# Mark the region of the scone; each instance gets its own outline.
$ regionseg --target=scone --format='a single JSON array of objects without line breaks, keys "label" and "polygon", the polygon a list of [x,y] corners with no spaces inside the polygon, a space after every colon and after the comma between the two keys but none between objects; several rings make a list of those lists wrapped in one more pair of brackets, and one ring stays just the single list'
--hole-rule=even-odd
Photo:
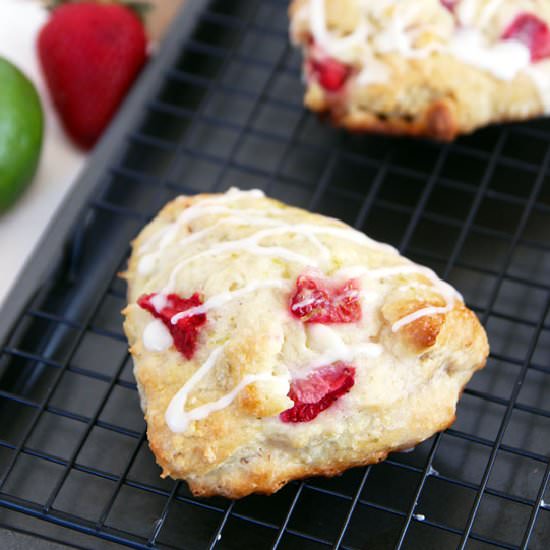
[{"label": "scone", "polygon": [[550,0],[293,0],[290,9],[292,39],[304,52],[304,73],[306,84],[305,105],[315,112],[327,113],[335,124],[351,130],[424,136],[447,140],[490,123],[525,119],[550,113]]},{"label": "scone", "polygon": [[380,462],[392,451],[411,447],[453,423],[457,400],[474,371],[483,367],[488,353],[487,337],[474,313],[465,307],[460,295],[428,269],[403,258],[393,247],[377,242],[337,220],[291,207],[266,197],[259,191],[232,190],[224,194],[180,197],[169,203],[135,240],[127,274],[128,298],[124,326],[130,345],[151,448],[165,476],[185,479],[195,495],[224,495],[235,499],[254,492],[272,493],[291,480],[314,475],[334,475],[354,466]]}]

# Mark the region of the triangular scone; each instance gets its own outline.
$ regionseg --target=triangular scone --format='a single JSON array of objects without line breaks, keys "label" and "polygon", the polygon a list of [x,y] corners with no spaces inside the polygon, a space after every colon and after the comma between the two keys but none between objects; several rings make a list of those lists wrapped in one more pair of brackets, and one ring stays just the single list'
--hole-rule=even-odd
[{"label": "triangular scone", "polygon": [[304,70],[307,89],[304,102],[313,111],[329,114],[335,124],[354,130],[425,136],[446,140],[494,122],[521,120],[550,113],[550,0],[293,0],[290,10],[292,40],[304,50]]},{"label": "triangular scone", "polygon": [[476,316],[464,306],[461,296],[429,270],[410,262],[389,246],[374,241],[340,221],[284,205],[255,191],[230,190],[227,194],[180,197],[168,204],[135,240],[127,274],[129,291],[125,327],[130,344],[151,448],[165,475],[185,479],[195,494],[240,497],[254,492],[273,493],[290,480],[313,475],[335,475],[350,467],[382,461],[391,450],[407,449],[452,424],[460,393],[476,369],[483,368],[488,352],[487,337]]}]

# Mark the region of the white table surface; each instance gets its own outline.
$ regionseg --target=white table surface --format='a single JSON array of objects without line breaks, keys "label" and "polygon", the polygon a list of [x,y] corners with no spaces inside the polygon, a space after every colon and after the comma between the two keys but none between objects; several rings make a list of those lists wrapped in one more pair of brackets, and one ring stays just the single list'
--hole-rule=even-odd
[{"label": "white table surface", "polygon": [[36,0],[0,0],[0,55],[15,63],[35,84],[40,95],[45,113],[45,131],[43,148],[39,168],[32,185],[14,206],[4,214],[0,214],[0,306],[16,280],[18,274],[33,251],[46,228],[78,174],[84,163],[86,156],[72,145],[66,137],[53,110],[40,70],[35,48],[37,34],[47,17],[46,12]]}]

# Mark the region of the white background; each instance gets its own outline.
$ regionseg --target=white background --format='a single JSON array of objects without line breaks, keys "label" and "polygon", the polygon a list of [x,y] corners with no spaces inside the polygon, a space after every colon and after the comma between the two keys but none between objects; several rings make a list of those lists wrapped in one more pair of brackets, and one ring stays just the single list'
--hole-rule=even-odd
[{"label": "white background", "polygon": [[31,186],[16,205],[0,216],[0,306],[16,279],[17,275],[32,252],[45,229],[80,170],[85,159],[85,155],[74,147],[65,136],[53,111],[40,70],[35,47],[36,37],[47,16],[45,11],[36,0],[0,0],[0,55],[14,63],[33,81],[39,92],[45,112],[45,131],[43,148],[39,169]]}]

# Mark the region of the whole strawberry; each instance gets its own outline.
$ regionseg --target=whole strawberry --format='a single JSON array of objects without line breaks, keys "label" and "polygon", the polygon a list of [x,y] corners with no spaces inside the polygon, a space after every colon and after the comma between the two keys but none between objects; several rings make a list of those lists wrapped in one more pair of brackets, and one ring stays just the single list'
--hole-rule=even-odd
[{"label": "whole strawberry", "polygon": [[41,30],[38,40],[38,54],[51,95],[67,132],[80,147],[88,149],[94,145],[111,119],[146,60],[146,37],[143,25],[139,18],[130,8],[120,4],[81,1],[63,4],[54,9],[50,19]]}]

